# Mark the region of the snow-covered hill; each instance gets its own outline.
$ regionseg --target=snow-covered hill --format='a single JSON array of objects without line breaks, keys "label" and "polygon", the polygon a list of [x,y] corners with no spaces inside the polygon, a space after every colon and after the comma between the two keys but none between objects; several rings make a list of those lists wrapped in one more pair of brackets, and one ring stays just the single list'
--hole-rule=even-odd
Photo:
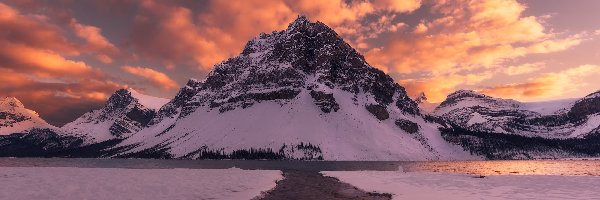
[{"label": "snow-covered hill", "polygon": [[570,99],[541,102],[519,102],[514,100],[495,98],[472,91],[461,90],[449,95],[447,99],[443,102],[435,109],[434,114],[438,115],[459,126],[470,130],[512,134],[527,136],[538,136],[546,138],[563,138],[582,137],[591,133],[597,132],[600,128],[600,99],[599,95],[591,94],[581,99]]},{"label": "snow-covered hill", "polygon": [[156,117],[150,121],[149,127],[129,135],[118,147],[136,147],[118,156],[163,153],[174,157],[197,158],[235,158],[256,157],[339,160],[424,160],[447,159],[471,159],[476,158],[455,145],[445,142],[438,131],[439,124],[425,120],[415,102],[407,96],[405,90],[386,74],[368,64],[363,57],[332,30],[321,22],[313,23],[301,15],[286,30],[261,35],[248,42],[242,53],[219,64],[204,81],[190,80],[174,99],[161,108]]},{"label": "snow-covered hill", "polygon": [[65,132],[72,133],[85,138],[86,142],[90,144],[109,140],[126,138],[145,127],[156,115],[157,110],[170,100],[144,95],[132,89],[121,89],[111,96],[103,108],[86,113],[74,121],[67,124],[62,127]]},{"label": "snow-covered hill", "polygon": [[22,133],[27,132],[35,128],[44,129],[55,129],[57,128],[47,123],[42,119],[39,116],[35,111],[25,108],[23,104],[17,99],[13,97],[6,97],[0,101],[0,135],[8,135],[14,133]]},{"label": "snow-covered hill", "polygon": [[580,99],[571,99],[541,102],[520,102],[513,100],[495,98],[472,91],[458,91],[449,95],[447,99],[438,106],[434,113],[445,120],[452,128],[441,128],[443,137],[449,142],[460,145],[471,152],[484,156],[489,159],[549,159],[571,157],[600,157],[600,93],[596,92]]}]

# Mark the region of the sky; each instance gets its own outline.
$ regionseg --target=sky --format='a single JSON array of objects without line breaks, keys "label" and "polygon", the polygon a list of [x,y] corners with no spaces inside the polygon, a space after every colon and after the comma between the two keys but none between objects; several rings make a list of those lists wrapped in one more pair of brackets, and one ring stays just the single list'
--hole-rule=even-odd
[{"label": "sky", "polygon": [[102,107],[106,99],[119,88],[132,88],[149,95],[172,98],[189,78],[203,79],[217,63],[239,54],[246,42],[261,33],[282,30],[299,15],[304,15],[313,21],[320,21],[331,27],[347,42],[365,56],[367,62],[389,74],[414,97],[423,91],[431,102],[442,102],[449,93],[461,89],[472,89],[496,97],[528,101],[539,101],[581,97],[600,89],[597,78],[600,73],[600,1],[596,0],[356,0],[199,0],[195,1],[173,0],[0,0],[0,96],[15,96],[29,108],[36,111],[50,123],[59,126],[76,118],[85,112]]}]

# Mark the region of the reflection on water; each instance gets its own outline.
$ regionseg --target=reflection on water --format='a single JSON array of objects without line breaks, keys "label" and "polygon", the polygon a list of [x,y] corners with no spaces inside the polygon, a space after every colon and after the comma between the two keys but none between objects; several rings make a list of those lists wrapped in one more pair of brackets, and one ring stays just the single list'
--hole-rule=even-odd
[{"label": "reflection on water", "polygon": [[228,160],[164,160],[142,159],[86,159],[64,158],[0,158],[0,167],[69,167],[92,168],[125,168],[148,169],[186,168],[201,169],[224,169],[234,167],[245,169],[288,170],[319,171],[350,171],[365,170],[394,171],[400,168],[408,172],[432,172],[461,173],[486,176],[493,175],[559,175],[582,176],[600,176],[600,161],[579,161],[563,160],[541,161],[439,161],[417,162],[400,162],[386,161],[374,162],[352,161],[260,161]]},{"label": "reflection on water", "polygon": [[589,161],[585,160],[535,160],[533,161],[520,160],[516,161],[461,161],[439,162],[434,161],[430,162],[416,162],[408,163],[402,166],[405,171],[420,172],[435,172],[458,173],[462,173],[487,176],[492,175],[557,175],[580,176],[600,176],[600,161],[596,160]]}]

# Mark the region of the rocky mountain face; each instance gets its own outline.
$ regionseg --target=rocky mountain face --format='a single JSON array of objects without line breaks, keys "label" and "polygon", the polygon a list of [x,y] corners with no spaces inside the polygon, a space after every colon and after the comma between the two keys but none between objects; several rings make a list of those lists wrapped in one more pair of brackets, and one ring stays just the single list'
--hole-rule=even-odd
[{"label": "rocky mountain face", "polygon": [[206,106],[224,112],[238,108],[246,108],[262,101],[280,100],[284,101],[295,98],[304,89],[313,91],[312,96],[324,107],[335,105],[335,100],[329,91],[335,88],[355,95],[366,94],[374,99],[373,104],[382,106],[395,105],[403,111],[410,114],[419,114],[419,110],[415,102],[408,98],[404,89],[383,72],[367,64],[364,57],[346,43],[331,29],[321,22],[311,23],[306,17],[302,16],[289,25],[288,29],[270,34],[262,34],[258,37],[248,42],[240,55],[217,65],[204,81],[190,80],[172,102],[173,106],[165,109],[165,113],[174,113],[172,108],[181,108],[184,117],[197,107]]},{"label": "rocky mountain face", "polygon": [[596,92],[580,99],[573,99],[544,102],[520,102],[513,100],[495,98],[472,91],[458,91],[452,94],[435,109],[434,113],[444,119],[454,127],[442,131],[444,136],[448,141],[459,144],[477,154],[484,154],[491,159],[517,159],[597,156],[600,152],[596,145],[599,141],[600,129],[600,93]]},{"label": "rocky mountain face", "polygon": [[450,157],[467,157],[471,155],[443,141],[437,129],[440,125],[424,119],[416,103],[407,96],[405,90],[389,76],[368,64],[363,57],[331,29],[321,22],[311,22],[302,15],[289,25],[286,30],[260,35],[248,42],[240,55],[229,59],[215,66],[214,70],[203,81],[191,80],[179,92],[176,97],[160,109],[147,127],[125,139],[120,145],[137,147],[119,156],[146,154],[157,154],[190,158],[230,158],[242,155],[300,159],[359,159],[409,159],[420,160]]},{"label": "rocky mountain face", "polygon": [[[131,89],[122,89],[117,91],[107,100],[106,104],[103,108],[86,113],[82,116],[74,121],[62,127],[65,131],[84,137],[90,143],[95,143],[113,139],[120,139],[125,138],[147,126],[156,115],[156,110],[150,107],[159,107],[167,101],[153,97],[142,95]],[[154,105],[158,102],[158,106]]]}]

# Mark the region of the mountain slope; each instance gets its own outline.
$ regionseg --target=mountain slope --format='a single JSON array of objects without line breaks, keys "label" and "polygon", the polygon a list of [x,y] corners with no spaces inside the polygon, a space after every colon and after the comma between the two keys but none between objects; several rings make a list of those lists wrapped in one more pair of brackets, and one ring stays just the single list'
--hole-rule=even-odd
[{"label": "mountain slope", "polygon": [[27,132],[35,128],[44,129],[54,129],[57,128],[49,124],[39,117],[39,116],[35,111],[25,108],[23,104],[17,99],[13,97],[6,97],[0,101],[0,135],[8,135],[14,133],[22,133]]},{"label": "mountain slope", "polygon": [[437,129],[442,125],[425,121],[415,102],[408,98],[404,89],[383,72],[369,65],[362,56],[346,43],[330,28],[319,22],[314,23],[301,16],[285,30],[261,35],[248,43],[240,55],[215,66],[213,70],[204,81],[190,80],[174,99],[161,108],[148,127],[126,138],[119,146],[136,146],[132,150],[119,156],[128,156],[158,153],[175,157],[196,158],[277,158],[344,160],[418,160],[475,158],[458,147],[445,142]]},{"label": "mountain slope", "polygon": [[512,100],[496,98],[485,95],[472,91],[466,91],[462,90],[449,95],[447,99],[443,102],[435,109],[434,114],[442,117],[462,128],[477,131],[482,131],[552,138],[561,138],[582,137],[598,129],[600,125],[600,109],[596,109],[600,97],[593,96],[596,92],[581,99],[571,99],[543,102],[529,102],[525,103]]},{"label": "mountain slope", "polygon": [[118,139],[125,138],[147,126],[151,119],[155,118],[156,110],[169,100],[143,95],[132,89],[121,89],[116,92],[109,98],[106,104],[103,108],[86,113],[74,121],[62,127],[64,131],[80,135],[86,138],[87,143],[96,143],[114,139]]},{"label": "mountain slope", "polygon": [[434,112],[448,122],[452,127],[442,129],[442,135],[448,141],[459,145],[473,153],[485,156],[489,159],[523,159],[546,158],[583,157],[596,157],[600,155],[600,93],[596,92],[580,99],[571,99],[546,102],[529,102],[525,103],[506,99],[495,98],[472,91],[458,91],[449,95],[447,99],[438,106]]}]

